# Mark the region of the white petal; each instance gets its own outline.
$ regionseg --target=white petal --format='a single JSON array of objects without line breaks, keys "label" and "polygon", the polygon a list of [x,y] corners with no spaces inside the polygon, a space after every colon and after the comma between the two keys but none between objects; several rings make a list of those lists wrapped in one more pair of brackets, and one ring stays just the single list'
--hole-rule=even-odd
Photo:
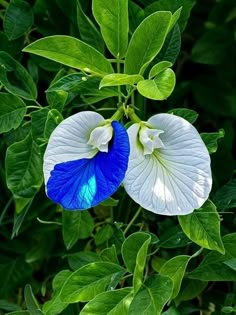
[{"label": "white petal", "polygon": [[106,125],[95,128],[91,133],[90,136],[88,143],[89,144],[96,148],[100,151],[103,152],[108,152],[108,146],[113,134],[113,128],[111,127],[111,123],[107,123]]},{"label": "white petal", "polygon": [[90,145],[88,143],[92,130],[100,125],[104,122],[104,118],[99,114],[94,112],[88,111],[84,111],[71,116],[66,119],[61,123],[57,126],[51,135],[45,152],[44,159],[44,166],[43,164],[44,171],[45,185],[50,177],[50,172],[53,170],[55,165],[64,162],[72,161],[84,158],[91,158],[99,151],[95,149]]},{"label": "white petal", "polygon": [[152,117],[147,121],[150,127],[165,131],[159,136],[165,147],[154,150],[153,154],[144,155],[143,148],[138,139],[139,124],[132,125],[128,130],[131,148],[130,159],[124,182],[124,186],[128,194],[139,204],[144,208],[158,214],[171,215],[181,215],[190,213],[195,209],[201,207],[209,195],[212,185],[212,181],[210,163],[210,157],[206,147],[196,129],[188,122],[180,117],[169,114],[159,114]]}]

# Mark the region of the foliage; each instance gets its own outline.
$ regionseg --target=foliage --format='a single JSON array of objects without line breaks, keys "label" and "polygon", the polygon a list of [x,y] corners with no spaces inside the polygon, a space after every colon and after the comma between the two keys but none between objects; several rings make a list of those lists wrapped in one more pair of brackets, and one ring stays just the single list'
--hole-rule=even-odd
[{"label": "foliage", "polygon": [[[235,122],[236,116],[235,61],[236,7],[235,0],[212,1],[208,0],[102,0],[87,1],[83,0],[0,0],[2,28],[0,35],[0,207],[1,242],[0,247],[0,314],[25,315],[77,315],[108,314],[112,315],[151,314],[175,315],[202,314],[236,314],[236,239],[235,200],[236,182],[234,177],[235,163]],[[167,112],[184,118],[197,127],[211,155],[214,184],[209,200],[200,208],[187,216],[171,217],[157,215],[140,208],[125,192],[122,186],[113,196],[88,211],[68,212],[50,201],[45,195],[42,168],[44,152],[52,131],[65,118],[79,111],[92,110],[102,114],[109,119],[117,109],[117,104],[125,94],[127,104],[132,93],[132,102],[140,119],[145,120],[158,112]],[[122,117],[125,125],[129,121]]]}]

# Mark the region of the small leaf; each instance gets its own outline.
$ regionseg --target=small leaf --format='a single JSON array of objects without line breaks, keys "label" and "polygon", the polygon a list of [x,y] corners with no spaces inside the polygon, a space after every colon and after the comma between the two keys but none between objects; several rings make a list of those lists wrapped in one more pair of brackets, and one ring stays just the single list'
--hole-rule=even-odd
[{"label": "small leaf", "polygon": [[206,145],[209,152],[211,154],[216,152],[218,148],[218,140],[224,137],[225,135],[225,133],[223,129],[221,129],[217,132],[207,133],[202,133],[200,134],[202,138],[202,139]]},{"label": "small leaf", "polygon": [[151,79],[159,74],[163,71],[172,66],[172,63],[168,61],[162,61],[158,63],[152,67],[149,73],[149,79]]},{"label": "small leaf", "polygon": [[49,110],[49,108],[45,107],[46,108],[41,108],[38,110],[34,111],[29,115],[31,115],[32,129],[32,136],[34,141],[38,143],[41,143],[39,139],[42,139],[44,136],[45,124],[48,116]]},{"label": "small leaf", "polygon": [[175,74],[172,69],[167,68],[169,69],[167,69],[163,71],[152,80],[145,80],[139,81],[138,85],[137,86],[138,92],[142,95],[150,99],[157,100],[164,100],[169,97],[173,90],[174,90],[175,84]]},{"label": "small leaf", "polygon": [[95,244],[98,246],[109,240],[113,234],[113,227],[109,224],[105,224],[107,225],[102,226],[97,232],[95,236]]},{"label": "small leaf", "polygon": [[78,239],[82,239],[86,238],[90,236],[93,230],[94,226],[94,222],[89,212],[87,211],[69,211],[63,210],[63,239],[67,249],[69,250],[78,240]]},{"label": "small leaf", "polygon": [[7,36],[9,40],[14,40],[22,36],[32,26],[33,20],[33,12],[30,5],[26,2],[22,0],[11,0],[8,7],[3,21],[3,25],[4,31]]},{"label": "small leaf", "polygon": [[236,281],[236,271],[232,270],[225,262],[236,258],[236,249],[235,245],[236,239],[236,233],[234,233],[225,235],[222,239],[225,250],[225,254],[223,255],[216,251],[208,253],[198,267],[188,274],[189,279],[196,279],[204,281]]},{"label": "small leaf", "polygon": [[118,261],[116,247],[114,244],[112,246],[104,249],[100,254],[101,260],[104,261],[111,262],[117,264],[119,264],[119,259]]},{"label": "small leaf", "polygon": [[87,251],[82,251],[73,254],[69,254],[67,257],[68,259],[68,263],[71,269],[75,271],[76,270],[90,263],[100,261],[102,260],[96,253]]},{"label": "small leaf", "polygon": [[153,275],[148,279],[146,280],[144,284],[137,293],[131,303],[128,314],[131,315],[160,315],[165,304],[170,300],[172,292],[173,286],[172,281],[167,277],[159,275]]},{"label": "small leaf", "polygon": [[24,293],[24,297],[27,308],[30,311],[31,315],[39,315],[40,313],[40,308],[38,303],[36,299],[35,298],[34,294],[33,294],[31,286],[29,284],[25,286]]},{"label": "small leaf", "polygon": [[217,212],[215,205],[209,200],[204,203],[202,207],[196,210],[192,213],[184,216],[178,216],[179,222],[185,234],[194,242],[200,246],[212,250],[216,250],[223,254],[224,254],[224,247],[221,239],[220,232],[220,218]]},{"label": "small leaf", "polygon": [[138,254],[140,250],[143,245],[148,239],[150,243],[150,235],[146,233],[142,232],[137,232],[132,234],[131,234],[124,242],[121,249],[122,253],[122,256],[126,266],[131,273],[134,273],[135,271],[137,260]]},{"label": "small leaf", "polygon": [[128,0],[114,0],[111,6],[110,0],[93,0],[92,4],[93,14],[95,18],[101,29],[101,32],[108,49],[112,53],[115,58],[123,58],[126,52],[128,41],[128,33],[129,29],[128,20]]},{"label": "small leaf", "polygon": [[5,93],[0,93],[0,105],[1,103],[0,112],[0,134],[6,132],[11,131],[9,130],[14,129],[18,128],[22,121],[26,112],[26,106],[24,102],[19,98],[13,95]]},{"label": "small leaf", "polygon": [[40,150],[38,146],[32,139],[31,133],[25,139],[12,145],[7,149],[6,158],[6,171],[7,185],[14,195],[20,196],[24,198],[30,198],[34,196],[41,186],[43,181],[42,168],[42,158]]},{"label": "small leaf", "polygon": [[35,54],[49,59],[63,64],[70,67],[89,72],[101,75],[112,73],[113,71],[112,67],[108,60],[99,52],[94,48],[87,44],[75,38],[68,36],[60,35],[56,35],[43,38],[36,41],[24,48],[23,51]]},{"label": "small leaf", "polygon": [[86,302],[91,300],[100,293],[104,292],[107,288],[114,280],[114,279],[118,281],[124,274],[124,269],[118,265],[112,263],[104,262],[96,262],[84,266],[78,270],[73,273],[67,280],[63,288],[60,296],[63,302],[69,303],[82,302]]},{"label": "small leaf", "polygon": [[128,315],[128,308],[132,298],[131,297],[130,292],[131,294],[131,288],[124,288],[120,289],[106,292],[104,292],[96,296],[95,298],[88,302],[82,310],[80,314],[81,315],[106,315],[108,314],[113,315],[117,314]]},{"label": "small leaf", "polygon": [[[164,43],[170,24],[172,16],[171,12],[157,12],[152,14],[142,21],[142,22],[138,27],[131,38],[128,48],[125,61],[125,73],[130,74],[142,74],[150,62],[151,62],[161,49]],[[155,30],[155,32],[152,31]]]},{"label": "small leaf", "polygon": [[173,282],[174,287],[173,288],[173,292],[171,298],[173,299],[178,295],[182,281],[182,280],[184,276],[187,265],[191,257],[186,255],[181,255],[183,256],[177,256],[169,260],[164,264],[163,265],[160,270],[160,274],[164,276],[168,276]]},{"label": "small leaf", "polygon": [[179,108],[177,109],[172,109],[168,111],[168,113],[176,115],[181,117],[185,119],[191,123],[192,124],[196,121],[199,115],[194,110],[183,108]]},{"label": "small leaf", "polygon": [[35,84],[32,78],[25,68],[13,58],[8,54],[2,51],[0,53],[0,81],[4,86],[7,91],[13,94],[23,98],[27,100],[35,100],[37,97],[37,89]]},{"label": "small leaf", "polygon": [[207,286],[208,284],[208,282],[198,280],[184,279],[183,278],[183,282],[181,286],[181,289],[178,295],[175,300],[175,301],[177,304],[183,301],[189,301],[199,296],[204,290]]},{"label": "small leaf", "polygon": [[103,87],[108,86],[112,86],[129,85],[133,85],[137,83],[142,80],[143,80],[143,77],[140,75],[132,75],[122,74],[116,73],[118,74],[111,74],[104,76],[100,83],[100,84],[99,88],[101,89]]}]

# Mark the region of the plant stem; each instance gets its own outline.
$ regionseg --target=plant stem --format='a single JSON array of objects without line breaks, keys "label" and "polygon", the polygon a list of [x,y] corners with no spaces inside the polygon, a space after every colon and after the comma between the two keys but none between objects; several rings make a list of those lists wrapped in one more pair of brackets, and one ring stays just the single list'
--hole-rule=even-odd
[{"label": "plant stem", "polygon": [[[119,92],[118,99],[118,105],[119,107],[122,103],[121,88],[122,87],[118,86],[118,94]],[[120,59],[117,59],[117,73],[120,73]]]},{"label": "plant stem", "polygon": [[142,207],[139,207],[137,211],[129,223],[126,227],[124,231],[124,235],[126,234],[134,222],[137,218],[141,212],[142,211]]}]

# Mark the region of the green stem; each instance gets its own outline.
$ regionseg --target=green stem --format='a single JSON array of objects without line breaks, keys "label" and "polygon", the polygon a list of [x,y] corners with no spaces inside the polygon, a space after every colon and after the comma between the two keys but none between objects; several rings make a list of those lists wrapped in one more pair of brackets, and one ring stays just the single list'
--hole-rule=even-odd
[{"label": "green stem", "polygon": [[124,60],[118,59],[108,59],[109,62],[114,63],[124,63]]},{"label": "green stem", "polygon": [[[118,94],[119,92],[118,99],[118,105],[119,107],[122,103],[121,88],[122,87],[118,86]],[[117,59],[117,73],[120,73],[120,61],[121,60]]]},{"label": "green stem", "polygon": [[137,211],[129,223],[126,227],[124,231],[124,235],[125,235],[133,224],[134,222],[137,218],[141,212],[142,211],[142,207],[139,207]]},{"label": "green stem", "polygon": [[136,115],[134,110],[132,109],[134,108],[128,107],[126,113],[131,120],[132,122],[136,123],[140,123],[141,121],[141,119]]},{"label": "green stem", "polygon": [[123,117],[124,113],[123,105],[122,107],[121,105],[118,109],[113,115],[110,119],[113,121],[113,120],[117,120],[118,121]]}]

